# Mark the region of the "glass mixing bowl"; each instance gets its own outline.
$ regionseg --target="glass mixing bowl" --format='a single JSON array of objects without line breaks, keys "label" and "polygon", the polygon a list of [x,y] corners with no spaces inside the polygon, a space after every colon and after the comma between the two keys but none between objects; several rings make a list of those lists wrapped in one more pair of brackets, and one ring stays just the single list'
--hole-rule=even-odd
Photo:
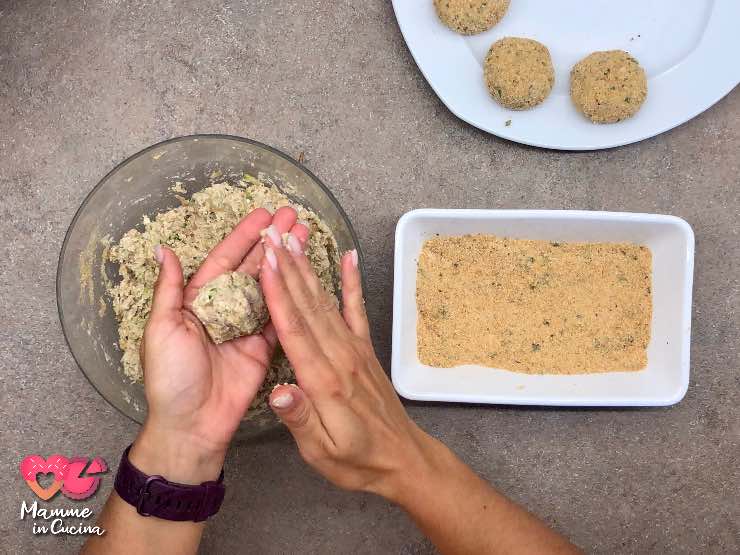
[{"label": "glass mixing bowl", "polygon": [[[171,139],[146,148],[115,167],[88,195],[72,220],[61,250],[57,273],[57,301],[62,328],[69,347],[79,367],[95,389],[115,408],[138,423],[142,423],[146,415],[147,407],[142,384],[131,383],[120,371],[121,353],[117,346],[117,323],[105,291],[106,280],[118,281],[117,266],[103,260],[104,238],[117,242],[126,231],[141,224],[144,215],[152,215],[175,207],[180,203],[169,189],[177,181],[184,182],[189,194],[212,184],[214,175],[220,175],[218,181],[236,181],[245,173],[264,179],[295,201],[311,209],[332,229],[341,252],[357,248],[364,281],[363,259],[355,233],[344,211],[327,187],[302,165],[276,149],[248,139],[221,135],[197,135]],[[277,419],[269,412],[241,422],[237,437],[249,437],[277,426]]]}]

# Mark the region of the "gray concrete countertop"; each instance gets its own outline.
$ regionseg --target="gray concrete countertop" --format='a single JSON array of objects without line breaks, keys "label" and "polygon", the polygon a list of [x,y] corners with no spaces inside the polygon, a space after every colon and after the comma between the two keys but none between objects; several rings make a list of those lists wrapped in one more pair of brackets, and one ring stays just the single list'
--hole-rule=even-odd
[{"label": "gray concrete countertop", "polygon": [[[207,0],[70,2],[5,0],[0,3],[0,296],[0,422],[0,469],[7,475],[0,496],[2,551],[18,553],[75,551],[82,542],[78,537],[33,537],[29,521],[19,521],[20,503],[33,497],[16,472],[21,459],[30,453],[103,456],[115,469],[122,448],[133,439],[138,427],[111,408],[88,384],[68,352],[57,317],[54,282],[57,258],[67,226],[85,195],[108,170],[131,153],[166,138],[198,132],[226,133],[255,138],[294,155],[304,151],[306,163],[334,192],[355,224],[369,264],[368,306],[379,356],[387,367],[390,355],[393,230],[400,214],[416,207],[554,208],[657,212],[682,216],[693,226],[697,238],[691,380],[687,397],[676,407],[650,410],[571,410],[408,404],[410,413],[425,429],[447,443],[478,472],[592,553],[727,553],[740,551],[739,362],[740,292],[737,261],[740,256],[740,91],[736,90],[698,118],[664,135],[627,147],[587,154],[544,151],[502,141],[468,126],[449,113],[424,81],[404,44],[388,2],[351,0],[290,2]],[[430,553],[434,550],[400,510],[377,498],[338,491],[303,465],[289,437],[283,432],[272,439],[233,447],[227,466],[228,493],[223,511],[207,526],[203,552],[290,553]],[[90,504],[97,510],[112,486],[112,472]]]}]

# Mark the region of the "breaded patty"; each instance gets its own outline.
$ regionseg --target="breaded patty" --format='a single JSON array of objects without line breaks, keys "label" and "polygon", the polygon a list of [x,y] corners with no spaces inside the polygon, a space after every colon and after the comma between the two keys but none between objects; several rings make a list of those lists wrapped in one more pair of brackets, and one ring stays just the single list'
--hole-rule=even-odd
[{"label": "breaded patty", "polygon": [[554,71],[549,51],[544,45],[532,39],[512,37],[506,37],[495,42],[490,49],[484,63],[484,78],[489,91],[495,100],[507,108],[518,110],[527,109],[542,103],[551,91],[554,83]]},{"label": "breaded patty", "polygon": [[647,97],[647,81],[645,73],[635,58],[625,51],[613,50],[592,53],[575,65],[571,71],[571,82],[570,87],[572,100],[578,109],[595,123],[614,123],[629,118],[637,112]]},{"label": "breaded patty", "polygon": [[477,34],[488,30],[498,23],[507,11],[510,0],[434,0],[434,5],[441,21],[451,29],[461,34],[468,35]]}]

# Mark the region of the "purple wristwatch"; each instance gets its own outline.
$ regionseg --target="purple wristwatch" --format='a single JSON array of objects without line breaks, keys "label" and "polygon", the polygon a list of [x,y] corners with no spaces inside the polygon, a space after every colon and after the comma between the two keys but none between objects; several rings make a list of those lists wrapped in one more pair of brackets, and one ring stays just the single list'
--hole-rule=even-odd
[{"label": "purple wristwatch", "polygon": [[135,507],[138,513],[143,516],[152,516],[171,521],[191,521],[200,522],[217,513],[224,498],[225,490],[223,483],[223,469],[217,481],[204,482],[199,485],[188,485],[170,482],[161,476],[144,474],[130,462],[128,456],[131,445],[123,453],[118,469],[114,485],[114,489],[123,500]]}]

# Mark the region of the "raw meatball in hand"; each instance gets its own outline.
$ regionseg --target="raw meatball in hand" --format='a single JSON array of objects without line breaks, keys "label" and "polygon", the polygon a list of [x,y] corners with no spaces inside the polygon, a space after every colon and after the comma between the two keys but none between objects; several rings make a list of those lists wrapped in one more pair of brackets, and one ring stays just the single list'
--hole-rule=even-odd
[{"label": "raw meatball in hand", "polygon": [[259,332],[270,318],[259,283],[251,276],[242,272],[228,272],[218,276],[201,287],[192,305],[192,310],[205,327],[214,343],[219,344],[235,338]]}]

